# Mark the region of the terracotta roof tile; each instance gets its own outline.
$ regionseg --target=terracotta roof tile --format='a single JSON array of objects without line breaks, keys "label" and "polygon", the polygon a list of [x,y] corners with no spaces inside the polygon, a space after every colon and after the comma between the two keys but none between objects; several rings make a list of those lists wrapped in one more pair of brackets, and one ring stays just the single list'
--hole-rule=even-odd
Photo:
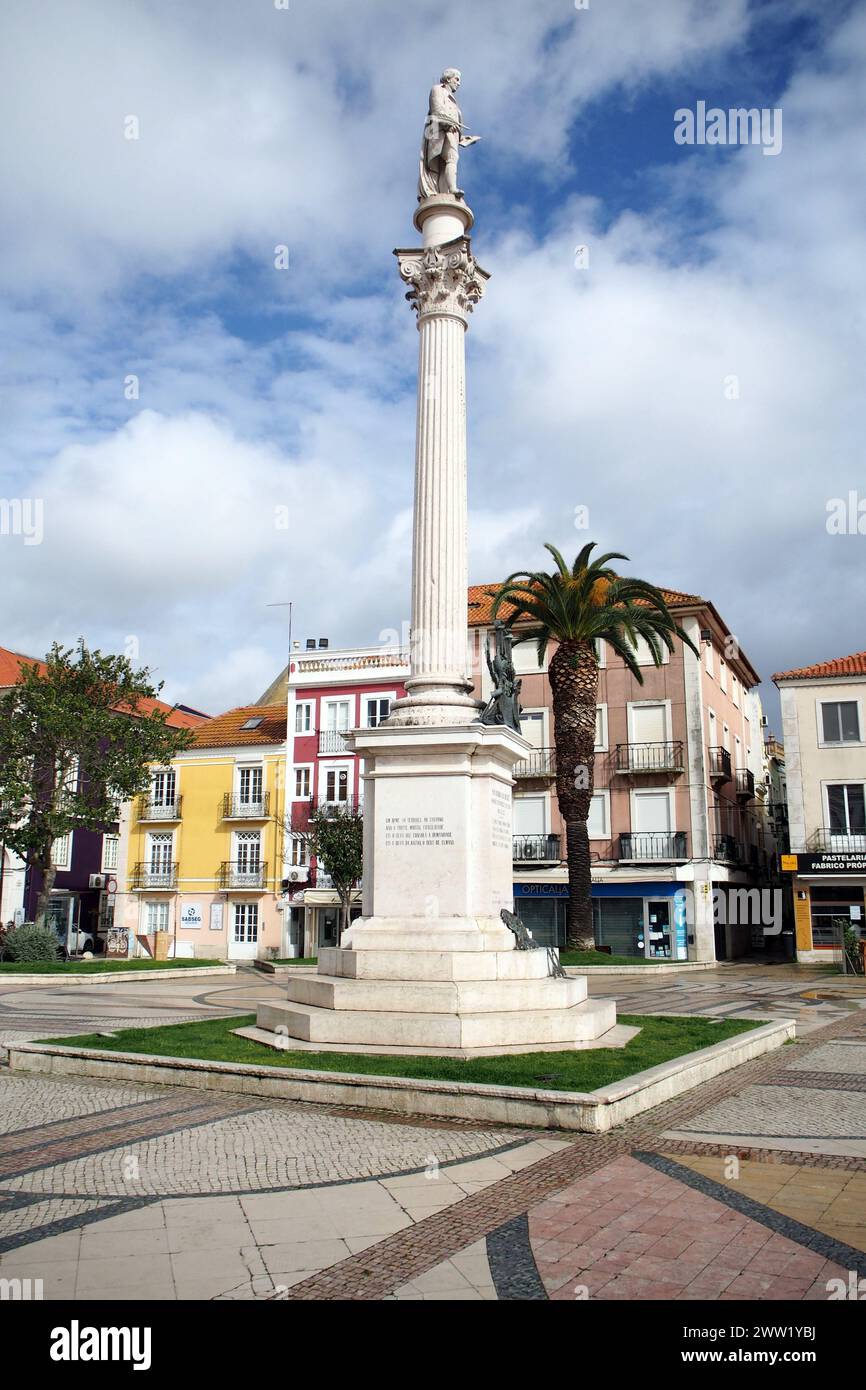
[{"label": "terracotta roof tile", "polygon": [[[287,734],[287,707],[285,703],[268,705],[250,705],[236,708],[208,720],[195,731],[193,746],[202,747],[273,745],[285,743]],[[261,721],[255,729],[243,730],[242,724],[256,718]]]},{"label": "terracotta roof tile", "polygon": [[[36,666],[43,675],[48,670],[45,661],[0,647],[0,690],[17,684],[23,665]],[[167,722],[171,727],[186,728],[195,728],[207,721],[207,716],[187,710],[178,709],[162,701],[155,699],[145,699],[140,702],[140,711],[149,714],[157,710],[170,713]]]},{"label": "terracotta roof tile", "polygon": [[[469,627],[486,626],[492,622],[491,611],[493,597],[500,586],[496,582],[491,584],[471,585],[468,591]],[[688,594],[662,587],[661,592],[669,607],[674,608],[704,604],[705,600],[698,596]],[[500,611],[505,619],[513,609],[510,605],[504,605]]]},{"label": "terracotta roof tile", "polygon": [[773,681],[841,677],[853,675],[866,675],[866,650],[850,655],[800,668],[795,668],[774,674]]}]

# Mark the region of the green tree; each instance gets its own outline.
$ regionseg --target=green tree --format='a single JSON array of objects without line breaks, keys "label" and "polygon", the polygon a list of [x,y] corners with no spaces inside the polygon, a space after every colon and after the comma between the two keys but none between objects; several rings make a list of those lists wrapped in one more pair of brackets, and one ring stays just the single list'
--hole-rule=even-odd
[{"label": "green tree", "polygon": [[693,643],[674,620],[660,590],[643,580],[618,576],[609,562],[629,558],[614,551],[590,560],[595,543],[584,545],[570,569],[556,546],[545,544],[556,564],[555,572],[515,572],[501,585],[494,597],[492,612],[494,619],[507,607],[506,625],[515,631],[515,641],[536,640],[541,663],[552,640],[558,645],[548,667],[553,701],[557,799],[566,830],[569,888],[567,938],[572,949],[593,945],[590,844],[587,825],[594,786],[594,757],[598,679],[598,643],[603,640],[619,655],[638,683],[644,681],[634,653],[638,637],[645,639],[656,667],[663,661],[663,646],[673,652],[676,637],[696,651]]},{"label": "green tree", "polygon": [[341,907],[341,933],[349,928],[351,893],[361,880],[363,869],[363,814],[352,804],[311,804],[308,823],[303,830],[292,830],[290,834],[305,839],[310,857],[315,857],[329,875],[339,896]]},{"label": "green tree", "polygon": [[56,874],[52,851],[55,841],[77,829],[106,831],[118,820],[119,804],[148,788],[150,764],[166,762],[191,743],[191,732],[168,725],[169,710],[147,709],[143,703],[155,699],[163,686],[152,684],[149,669],[135,670],[126,658],[88,650],[82,638],[74,650],[55,644],[47,655],[44,673],[35,665],[22,665],[19,680],[0,703],[0,839],[43,877],[35,917],[43,925]]}]

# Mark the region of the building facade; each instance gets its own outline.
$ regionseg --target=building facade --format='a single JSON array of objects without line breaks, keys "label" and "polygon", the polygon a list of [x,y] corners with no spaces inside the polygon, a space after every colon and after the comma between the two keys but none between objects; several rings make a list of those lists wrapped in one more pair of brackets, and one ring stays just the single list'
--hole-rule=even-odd
[{"label": "building facade", "polygon": [[863,938],[866,882],[866,651],[841,658],[776,674],[773,679],[780,690],[787,789],[789,846],[780,863],[790,878],[794,904],[798,959],[813,962],[840,961],[845,936]]},{"label": "building facade", "polygon": [[156,933],[169,933],[168,956],[247,960],[285,955],[284,915],[280,908],[286,795],[286,707],[284,703],[241,707],[211,719],[195,730],[195,743],[164,767],[152,769],[150,792],[122,809],[115,924],[128,932],[131,954],[147,953]]},{"label": "building facade", "polygon": [[[118,825],[102,833],[78,828],[54,843],[53,852],[56,875],[48,906],[48,920],[62,943],[72,951],[88,949],[103,950],[114,915],[114,903],[109,889],[118,865],[120,830]],[[0,846],[2,923],[33,920],[42,886],[42,875],[37,869],[29,868],[4,846]],[[43,661],[0,648],[0,694],[17,683],[22,665],[36,666],[43,674],[47,669]],[[204,723],[206,716],[183,707],[172,707],[156,699],[143,702],[144,712],[159,710],[168,713],[168,724],[180,728],[197,728]]]},{"label": "building facade", "polygon": [[[746,900],[746,891],[769,886],[774,845],[767,817],[762,715],[757,675],[712,604],[697,596],[664,590],[670,609],[698,650],[699,656],[679,642],[658,669],[645,645],[636,652],[644,683],[639,683],[617,655],[601,644],[594,786],[590,826],[596,943],[617,954],[704,961],[738,956],[767,944],[756,895]],[[514,889],[516,909],[539,941],[563,946],[568,895],[564,827],[558,812],[552,701],[547,670],[554,645],[539,664],[534,640],[514,646],[515,666],[521,677],[522,730],[535,751],[515,769],[514,818]],[[491,628],[491,599],[495,584],[469,589],[470,642],[478,696],[486,701],[491,689],[484,651]]]},{"label": "building facade", "polygon": [[[406,693],[403,682],[409,673],[408,653],[386,647],[337,650],[321,646],[297,647],[281,682],[287,698],[289,741],[289,796],[292,829],[302,831],[308,822],[310,804],[364,806],[363,762],[345,746],[345,733],[352,728],[377,726],[387,718],[394,701]],[[340,910],[339,898],[323,869],[310,859],[302,836],[288,835],[283,878],[286,892],[287,954],[298,957],[315,957],[320,946],[338,945]],[[352,916],[360,915],[361,888],[353,895]]]}]

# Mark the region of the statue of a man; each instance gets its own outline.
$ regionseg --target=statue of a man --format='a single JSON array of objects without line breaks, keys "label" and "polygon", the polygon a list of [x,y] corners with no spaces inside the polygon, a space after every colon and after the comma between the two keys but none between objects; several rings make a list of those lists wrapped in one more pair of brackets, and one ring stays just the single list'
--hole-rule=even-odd
[{"label": "statue of a man", "polygon": [[462,190],[457,187],[457,169],[460,146],[474,145],[480,137],[465,134],[461,112],[454,96],[461,83],[461,74],[457,69],[448,68],[443,73],[439,83],[431,89],[427,120],[425,125],[421,151],[418,196],[419,202],[431,196],[444,193],[462,199]]},{"label": "statue of a man", "polygon": [[492,694],[480,718],[482,723],[490,725],[503,725],[520,733],[520,711],[519,696],[522,683],[516,676],[512,655],[513,638],[511,632],[501,620],[497,619],[494,625],[494,654],[491,658],[489,635],[486,647],[486,658],[492,684]]}]

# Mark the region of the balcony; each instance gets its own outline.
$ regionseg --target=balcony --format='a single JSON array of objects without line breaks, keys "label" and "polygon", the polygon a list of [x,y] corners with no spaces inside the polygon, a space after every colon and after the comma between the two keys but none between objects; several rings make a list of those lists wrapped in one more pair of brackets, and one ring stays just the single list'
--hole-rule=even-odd
[{"label": "balcony", "polygon": [[320,730],[318,737],[318,754],[323,755],[330,755],[350,753],[346,743],[346,736],[345,731]]},{"label": "balcony", "polygon": [[178,863],[156,867],[150,864],[140,863],[134,866],[129,878],[129,886],[132,891],[164,891],[175,892],[177,887]]},{"label": "balcony", "polygon": [[816,830],[809,839],[807,849],[812,852],[849,853],[866,853],[866,828],[841,830],[829,827],[823,827]]},{"label": "balcony", "polygon": [[633,862],[659,862],[688,859],[686,832],[631,832],[619,834],[619,860]]},{"label": "balcony", "polygon": [[755,798],[755,780],[754,775],[749,769],[743,768],[738,768],[735,774],[735,789],[737,798],[742,801],[747,801]]},{"label": "balcony", "polygon": [[683,752],[683,744],[681,740],[671,741],[617,744],[614,755],[613,770],[618,773],[642,774],[665,773],[682,773],[684,769]]},{"label": "balcony", "polygon": [[712,840],[712,857],[716,860],[731,863],[739,863],[745,859],[745,851],[734,835],[726,834],[716,834]]},{"label": "balcony", "polygon": [[244,861],[228,861],[222,863],[219,876],[219,890],[246,891],[264,892],[267,881],[268,863],[249,864]]},{"label": "balcony", "polygon": [[540,864],[558,864],[561,859],[561,843],[559,835],[513,835],[513,864],[535,863]]},{"label": "balcony", "polygon": [[181,820],[182,796],[168,800],[156,801],[147,796],[142,796],[138,802],[138,817],[140,821],[157,822],[169,822]]},{"label": "balcony", "polygon": [[227,793],[223,796],[221,814],[223,819],[252,821],[257,820],[265,820],[269,818],[270,792],[265,792],[255,799],[250,799],[232,795]]},{"label": "balcony", "polygon": [[722,783],[732,780],[732,766],[730,753],[725,747],[715,746],[708,749],[708,774],[710,781]]},{"label": "balcony", "polygon": [[527,757],[518,762],[513,769],[513,774],[516,779],[547,779],[556,777],[556,756],[554,748],[538,748]]}]

